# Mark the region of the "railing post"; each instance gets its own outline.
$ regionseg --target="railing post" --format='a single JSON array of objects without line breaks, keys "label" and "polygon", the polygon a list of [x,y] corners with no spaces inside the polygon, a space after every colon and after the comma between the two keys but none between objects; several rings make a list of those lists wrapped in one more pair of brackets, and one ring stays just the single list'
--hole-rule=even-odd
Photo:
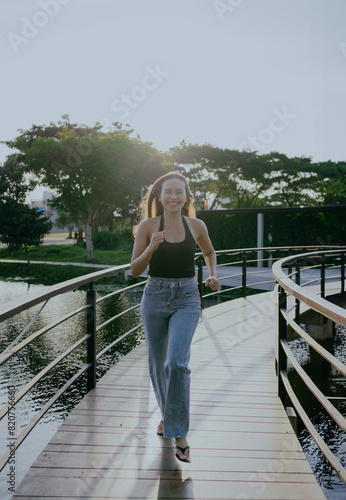
[{"label": "railing post", "polygon": [[87,310],[87,334],[90,335],[87,341],[87,362],[90,366],[87,371],[87,392],[88,392],[96,387],[96,293],[93,287],[93,282],[91,282],[89,286],[89,290],[87,292],[87,305],[90,306]]},{"label": "railing post", "polygon": [[[264,235],[264,214],[262,213],[258,213],[257,216],[257,247],[259,248],[263,248],[264,242],[263,233]],[[263,263],[263,250],[258,250],[257,253],[257,268],[262,267]]]},{"label": "railing post", "polygon": [[325,254],[322,254],[321,271],[321,297],[324,298],[325,298]]},{"label": "railing post", "polygon": [[[300,324],[300,300],[296,298],[295,301],[295,320],[297,324]],[[298,286],[300,286],[301,282],[300,278],[301,278],[300,272],[301,270],[300,262],[301,261],[297,260],[296,269],[295,281]]]},{"label": "railing post", "polygon": [[246,289],[247,279],[246,275],[247,271],[247,258],[245,250],[243,253],[242,273],[242,297],[246,298]]},{"label": "railing post", "polygon": [[341,293],[344,293],[345,291],[345,256],[344,252],[341,252]]},{"label": "railing post", "polygon": [[282,340],[286,341],[287,335],[287,326],[286,321],[284,317],[281,313],[281,309],[287,310],[287,299],[285,290],[279,285],[278,298],[278,345],[277,349],[278,357],[278,364],[277,368],[278,380],[278,394],[285,409],[286,407],[287,397],[286,392],[281,376],[281,371],[287,372],[287,357],[281,345]]},{"label": "railing post", "polygon": [[201,302],[201,306],[203,310],[202,292],[203,278],[203,258],[204,257],[200,256],[197,258],[198,272],[198,286]]}]

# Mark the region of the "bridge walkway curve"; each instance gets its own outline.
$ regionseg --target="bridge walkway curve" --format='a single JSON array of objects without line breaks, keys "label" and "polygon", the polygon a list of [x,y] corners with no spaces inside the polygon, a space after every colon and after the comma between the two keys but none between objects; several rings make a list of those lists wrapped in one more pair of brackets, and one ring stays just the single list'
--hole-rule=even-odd
[{"label": "bridge walkway curve", "polygon": [[91,392],[74,409],[33,464],[14,494],[13,498],[72,499],[173,499],[226,499],[317,500],[325,498],[312,472],[277,394],[277,383],[274,364],[275,320],[273,291],[219,304],[204,310],[193,341],[191,363],[191,422],[189,436],[192,464],[183,464],[176,460],[173,441],[155,435],[160,416],[148,375],[146,343],[141,344],[112,367]]}]

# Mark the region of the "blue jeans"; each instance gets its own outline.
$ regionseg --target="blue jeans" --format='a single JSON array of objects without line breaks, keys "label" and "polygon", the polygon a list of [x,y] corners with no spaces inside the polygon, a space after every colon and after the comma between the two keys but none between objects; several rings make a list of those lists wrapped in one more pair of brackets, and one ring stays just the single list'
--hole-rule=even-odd
[{"label": "blue jeans", "polygon": [[149,371],[155,394],[162,414],[164,434],[165,438],[174,438],[186,437],[189,427],[190,370],[188,366],[190,358],[190,348],[193,336],[197,326],[201,310],[200,298],[195,278],[180,278],[174,279],[149,277],[144,290],[141,306],[141,312],[148,349]]}]

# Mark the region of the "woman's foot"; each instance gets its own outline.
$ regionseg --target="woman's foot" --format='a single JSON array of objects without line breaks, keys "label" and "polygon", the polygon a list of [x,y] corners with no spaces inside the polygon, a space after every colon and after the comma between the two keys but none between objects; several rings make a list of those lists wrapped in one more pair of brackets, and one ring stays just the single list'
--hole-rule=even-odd
[{"label": "woman's foot", "polygon": [[158,426],[157,431],[157,435],[162,436],[163,436],[163,421],[161,420],[159,425]]},{"label": "woman's foot", "polygon": [[175,438],[174,441],[176,445],[176,458],[181,461],[184,462],[190,463],[191,462],[190,457],[190,448],[186,439],[187,438]]}]

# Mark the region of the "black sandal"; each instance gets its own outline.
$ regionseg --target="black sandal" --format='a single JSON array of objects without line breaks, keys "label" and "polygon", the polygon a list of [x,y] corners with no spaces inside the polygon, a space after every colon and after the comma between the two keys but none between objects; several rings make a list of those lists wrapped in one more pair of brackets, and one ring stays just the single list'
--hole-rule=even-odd
[{"label": "black sandal", "polygon": [[[190,449],[189,445],[184,448],[181,447],[177,445],[175,440],[174,440],[176,447],[176,449],[180,450],[183,454],[184,456],[186,451],[186,450]],[[177,452],[176,454],[176,458],[180,461],[187,463],[191,463],[191,460],[189,459],[184,459],[179,456]]]}]

